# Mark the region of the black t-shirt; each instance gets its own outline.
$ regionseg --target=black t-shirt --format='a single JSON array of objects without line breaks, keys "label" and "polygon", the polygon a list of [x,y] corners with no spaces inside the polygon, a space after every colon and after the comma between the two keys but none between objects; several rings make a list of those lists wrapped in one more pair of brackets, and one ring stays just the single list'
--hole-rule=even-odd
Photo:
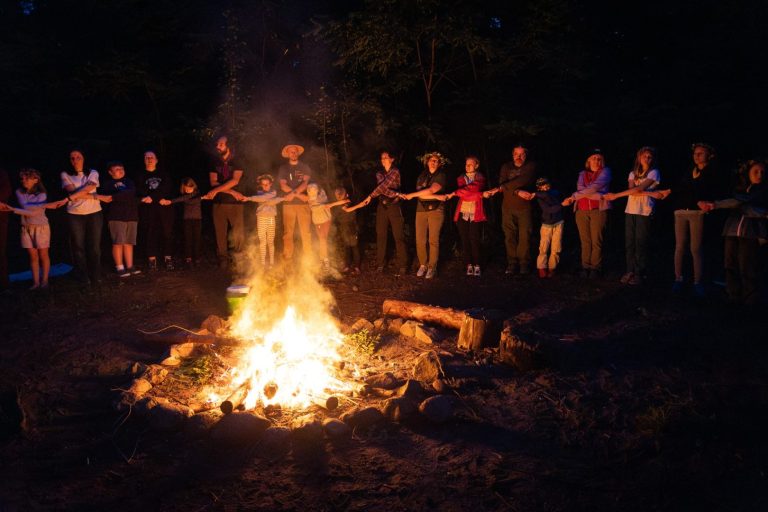
[{"label": "black t-shirt", "polygon": [[112,201],[108,203],[106,216],[108,221],[121,221],[125,222],[134,221],[138,221],[138,199],[136,195],[136,187],[133,181],[126,177],[116,180],[111,178],[102,183],[99,192],[102,195],[108,195],[112,197]]},{"label": "black t-shirt", "polygon": [[[416,189],[419,190],[430,188],[433,183],[438,183],[442,186],[438,193],[445,193],[446,181],[446,176],[442,169],[439,169],[433,174],[427,170],[423,171],[421,175],[417,178]],[[437,210],[445,208],[444,207],[445,202],[437,200],[423,200],[419,198],[418,201],[416,211],[420,212]]]},{"label": "black t-shirt", "polygon": [[[296,189],[304,180],[305,176],[309,176],[311,179],[312,169],[306,164],[299,161],[296,165],[292,165],[289,163],[285,163],[278,168],[278,180],[286,180],[288,186],[292,189]],[[293,200],[282,203],[284,204],[307,204],[295,197]]]},{"label": "black t-shirt", "polygon": [[146,170],[138,176],[137,183],[137,194],[141,199],[148,196],[154,201],[150,204],[159,205],[159,199],[170,199],[173,194],[173,187],[170,175],[166,172],[161,170],[149,171]]},{"label": "black t-shirt", "polygon": [[[233,176],[235,171],[242,171],[244,176],[245,172],[236,159],[231,158],[226,161],[219,159],[215,167],[215,171],[217,175],[218,184],[221,185],[230,180]],[[227,193],[217,193],[214,199],[215,204],[216,203],[243,204],[229,194]]]}]

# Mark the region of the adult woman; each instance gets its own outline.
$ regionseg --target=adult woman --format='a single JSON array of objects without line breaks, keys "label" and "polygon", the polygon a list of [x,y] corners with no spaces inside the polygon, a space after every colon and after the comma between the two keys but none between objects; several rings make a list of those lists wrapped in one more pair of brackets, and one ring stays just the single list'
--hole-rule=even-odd
[{"label": "adult woman", "polygon": [[698,204],[705,213],[715,209],[730,209],[731,213],[726,221],[722,234],[725,238],[725,256],[726,288],[730,301],[754,306],[759,300],[759,249],[761,241],[768,239],[768,229],[765,218],[768,214],[768,189],[765,185],[766,161],[750,160],[740,167],[738,175],[739,180],[732,198],[711,202],[703,201]]},{"label": "adult woman", "polygon": [[650,238],[651,217],[654,211],[655,199],[664,199],[670,191],[655,191],[661,180],[660,172],[656,167],[656,149],[646,146],[637,151],[633,168],[628,177],[628,188],[622,192],[605,194],[604,199],[611,201],[621,197],[628,197],[625,212],[625,236],[626,270],[620,281],[625,284],[637,285],[642,283],[646,273],[648,250],[648,245]]},{"label": "adult woman", "polygon": [[457,195],[459,200],[454,217],[462,243],[462,252],[467,276],[481,277],[480,258],[480,243],[482,224],[486,219],[483,207],[483,194],[486,184],[486,178],[477,171],[479,167],[479,160],[475,155],[466,156],[465,165],[465,173],[457,178],[457,191],[446,195],[446,200]]},{"label": "adult woman", "polygon": [[442,169],[448,161],[440,152],[430,152],[420,157],[425,169],[417,179],[415,192],[399,195],[404,199],[418,198],[415,226],[417,257],[420,265],[416,275],[430,280],[435,277],[439,254],[439,241],[440,233],[444,219],[444,198],[438,197],[437,193],[444,189],[446,184],[446,176]]},{"label": "adult woman", "polygon": [[164,257],[164,265],[167,270],[174,270],[172,257],[174,209],[165,207],[169,202],[173,194],[173,188],[170,176],[167,172],[157,169],[158,159],[156,154],[152,151],[145,151],[144,156],[144,165],[145,169],[136,180],[137,193],[140,198],[139,213],[139,225],[144,243],[150,271],[157,270],[157,257],[161,250]]},{"label": "adult woman", "polygon": [[577,191],[563,201],[563,206],[574,205],[576,222],[581,246],[581,277],[598,277],[602,269],[602,247],[607,218],[607,212],[612,206],[610,201],[604,199],[603,195],[608,193],[611,177],[611,171],[605,164],[604,156],[600,149],[594,149],[589,154],[585,163],[585,169],[580,172],[577,181]]},{"label": "adult woman", "polygon": [[674,188],[674,218],[675,240],[674,266],[675,278],[672,290],[674,294],[682,291],[684,282],[683,270],[685,253],[688,245],[692,258],[693,266],[693,284],[696,295],[703,296],[705,292],[703,281],[703,266],[704,212],[697,207],[700,201],[709,202],[713,201],[720,194],[718,177],[713,161],[715,154],[712,147],[704,143],[695,143],[692,147],[693,168],[684,174]]},{"label": "adult woman", "polygon": [[62,188],[67,194],[67,208],[71,250],[76,270],[80,279],[96,286],[100,281],[101,254],[100,250],[101,234],[103,222],[101,205],[95,193],[99,185],[99,173],[95,170],[86,168],[83,151],[74,148],[70,153],[70,168],[61,173]]}]

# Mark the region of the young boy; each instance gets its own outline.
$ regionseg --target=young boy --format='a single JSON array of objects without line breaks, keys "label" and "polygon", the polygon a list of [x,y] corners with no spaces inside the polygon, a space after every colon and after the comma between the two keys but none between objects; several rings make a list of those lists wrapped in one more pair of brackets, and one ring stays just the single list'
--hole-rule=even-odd
[{"label": "young boy", "polygon": [[[343,206],[334,217],[337,227],[337,231],[342,248],[343,260],[343,272],[350,272],[355,275],[360,274],[360,267],[361,259],[358,240],[357,223],[355,210],[360,207],[362,203],[353,207]],[[338,201],[350,200],[344,187],[337,187],[335,190],[335,196]]]},{"label": "young boy", "polygon": [[542,211],[542,224],[540,230],[540,239],[539,252],[537,260],[538,277],[543,278],[552,277],[559,262],[562,245],[562,235],[564,223],[562,209],[562,199],[560,193],[552,189],[549,180],[543,176],[536,180],[536,193],[530,195],[531,199],[535,196]]},{"label": "young boy", "polygon": [[134,268],[133,251],[136,241],[138,221],[138,202],[136,194],[136,187],[133,181],[125,176],[125,170],[123,164],[119,162],[110,162],[108,166],[108,172],[111,178],[105,181],[100,188],[97,196],[100,201],[110,204],[107,214],[108,225],[112,244],[112,254],[118,276],[124,278],[142,273]]}]

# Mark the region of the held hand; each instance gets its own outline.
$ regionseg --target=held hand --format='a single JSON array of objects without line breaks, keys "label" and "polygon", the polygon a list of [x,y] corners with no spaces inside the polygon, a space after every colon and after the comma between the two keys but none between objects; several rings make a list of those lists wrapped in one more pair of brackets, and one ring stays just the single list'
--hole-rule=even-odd
[{"label": "held hand", "polygon": [[[7,212],[8,212],[12,211],[10,206],[5,203],[0,202],[0,211]],[[66,200],[65,201],[66,203]]]},{"label": "held hand", "polygon": [[201,197],[202,200],[213,200],[217,193],[210,191],[209,192],[202,196]]},{"label": "held hand", "polygon": [[706,213],[712,211],[714,208],[714,203],[712,202],[704,201],[700,201],[696,204],[700,209]]},{"label": "held hand", "polygon": [[235,198],[236,200],[241,201],[245,198],[245,196],[239,192],[235,190],[230,190],[230,192],[231,196]]},{"label": "held hand", "polygon": [[59,208],[67,204],[68,200],[68,199],[65,198],[54,202],[53,204],[55,208]]},{"label": "held hand", "polygon": [[113,200],[113,196],[103,195],[98,196],[98,197],[101,201],[107,203],[111,203]]},{"label": "held hand", "polygon": [[147,204],[151,204],[153,201],[151,197],[147,196],[143,198],[142,197],[141,202]]},{"label": "held hand", "polygon": [[662,200],[666,199],[672,192],[670,188],[665,190],[657,191],[656,194],[657,194],[656,198]]},{"label": "held hand", "polygon": [[362,201],[363,206],[365,206],[369,205],[372,199],[370,196],[367,196],[363,202]]},{"label": "held hand", "polygon": [[564,206],[568,206],[574,203],[575,201],[576,200],[572,197],[568,197],[564,199],[561,204]]},{"label": "held hand", "polygon": [[608,201],[613,201],[615,198],[615,194],[611,193],[607,193],[602,195],[602,199]]},{"label": "held hand", "polygon": [[165,206],[170,205],[172,204],[170,200],[165,199],[161,199],[159,202],[159,204]]}]

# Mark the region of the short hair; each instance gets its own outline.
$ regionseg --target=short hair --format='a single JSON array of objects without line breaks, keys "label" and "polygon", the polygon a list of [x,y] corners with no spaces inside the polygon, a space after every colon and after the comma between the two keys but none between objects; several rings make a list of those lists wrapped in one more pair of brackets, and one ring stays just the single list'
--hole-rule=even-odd
[{"label": "short hair", "polygon": [[476,155],[472,154],[468,154],[465,158],[465,160],[474,160],[478,166],[479,168],[480,164],[480,161],[478,157]]},{"label": "short hair", "polygon": [[115,161],[110,161],[106,164],[106,168],[107,170],[108,171],[114,167],[120,166],[121,167],[125,168],[124,164],[120,161],[114,160]]},{"label": "short hair", "polygon": [[274,183],[274,178],[271,174],[265,173],[266,174],[262,174],[257,177],[256,182],[259,183],[263,180],[267,180],[271,183]]},{"label": "short hair", "polygon": [[37,170],[33,168],[24,168],[20,170],[19,175],[21,179],[28,178],[35,178],[38,180],[37,182],[30,191],[30,192],[35,194],[46,193],[46,190],[42,182],[42,178],[41,173]]}]

